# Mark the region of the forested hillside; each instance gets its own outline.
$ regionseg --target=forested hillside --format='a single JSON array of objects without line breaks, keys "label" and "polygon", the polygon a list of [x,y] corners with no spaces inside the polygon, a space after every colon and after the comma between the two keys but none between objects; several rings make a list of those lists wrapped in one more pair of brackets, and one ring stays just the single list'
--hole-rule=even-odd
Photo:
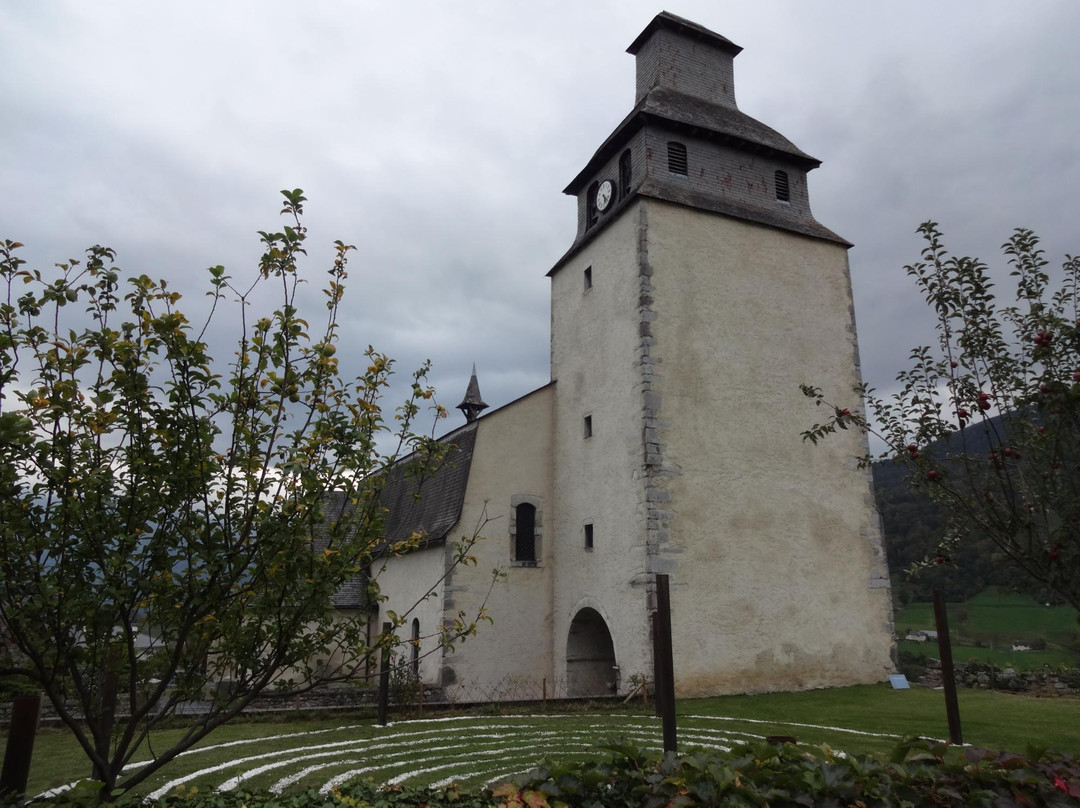
[{"label": "forested hillside", "polygon": [[911,486],[903,468],[888,461],[878,461],[872,467],[876,501],[883,520],[886,548],[892,579],[894,601],[898,604],[931,599],[931,589],[941,588],[951,602],[967,600],[988,586],[999,586],[1030,592],[1041,602],[1050,602],[1053,597],[1043,588],[1030,584],[1027,577],[1004,559],[989,540],[972,537],[961,544],[961,553],[954,563],[922,571],[915,578],[907,573],[908,566],[932,553],[947,524],[947,514],[920,489]]}]

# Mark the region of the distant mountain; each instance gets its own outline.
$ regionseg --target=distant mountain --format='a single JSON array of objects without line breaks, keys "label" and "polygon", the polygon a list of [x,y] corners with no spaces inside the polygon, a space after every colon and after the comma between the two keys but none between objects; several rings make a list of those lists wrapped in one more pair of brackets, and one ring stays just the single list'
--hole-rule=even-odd
[{"label": "distant mountain", "polygon": [[[931,589],[942,588],[948,600],[965,600],[988,586],[999,586],[1027,591],[1044,598],[1046,593],[1032,588],[1026,576],[1001,557],[989,540],[974,538],[963,542],[957,564],[925,570],[915,578],[906,573],[910,565],[932,554],[946,527],[948,515],[921,490],[911,486],[907,469],[890,461],[877,461],[872,466],[875,497],[883,522],[886,550],[893,582],[893,595],[897,603],[931,599]],[[1000,420],[994,420],[988,425],[978,423],[967,426],[964,435],[968,451],[980,454],[989,452],[991,427],[1002,428]],[[960,434],[955,432],[949,443],[957,442]]]}]

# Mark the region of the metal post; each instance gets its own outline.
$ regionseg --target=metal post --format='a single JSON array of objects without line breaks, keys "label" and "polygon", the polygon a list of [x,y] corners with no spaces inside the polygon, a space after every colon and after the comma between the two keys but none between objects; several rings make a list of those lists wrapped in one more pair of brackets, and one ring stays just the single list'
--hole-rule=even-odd
[{"label": "metal post", "polygon": [[935,620],[938,636],[938,644],[942,673],[950,742],[958,745],[963,743],[953,661],[951,649],[951,639],[949,633],[946,607],[943,593],[936,588],[933,593]]},{"label": "metal post", "polygon": [[662,682],[663,698],[662,720],[665,752],[677,753],[677,739],[673,674],[673,648],[671,630],[669,580],[669,576],[665,574],[656,574],[656,587],[660,649],[660,663],[657,667],[663,672]]},{"label": "metal post", "polygon": [[381,654],[377,709],[377,723],[384,727],[388,722],[388,710],[390,667],[390,646],[387,639],[392,629],[391,622],[383,622],[383,629],[384,643]]}]

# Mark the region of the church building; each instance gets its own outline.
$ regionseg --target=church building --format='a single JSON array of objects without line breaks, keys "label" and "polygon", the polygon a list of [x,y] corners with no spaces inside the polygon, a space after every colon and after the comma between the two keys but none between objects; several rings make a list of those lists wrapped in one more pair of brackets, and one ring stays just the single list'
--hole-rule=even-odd
[{"label": "church building", "polygon": [[[819,415],[798,388],[803,381],[840,395],[861,381],[846,241],[813,218],[806,175],[821,164],[779,133],[738,110],[732,65],[741,48],[722,36],[667,12],[657,15],[627,49],[637,60],[633,107],[564,190],[577,200],[577,230],[568,249],[551,268],[551,382],[492,412],[484,405],[475,372],[461,406],[467,422],[442,438],[454,449],[414,502],[397,481],[384,492],[391,541],[422,529],[425,549],[388,559],[377,579],[385,600],[371,619],[375,631],[387,609],[403,614],[449,569],[434,593],[411,612],[407,625],[418,640],[421,681],[458,700],[531,698],[628,692],[641,675],[653,680],[652,626],[656,573],[669,575],[675,687],[679,696],[800,689],[882,681],[893,669],[890,585],[870,476],[855,460],[866,452],[865,437],[853,429],[814,447],[800,435]],[[484,599],[493,622],[452,651],[438,648],[433,632],[460,613],[470,616]],[[454,541],[480,526],[485,539],[473,549],[477,565],[453,567]],[[506,577],[491,586],[491,569],[504,568]]]}]

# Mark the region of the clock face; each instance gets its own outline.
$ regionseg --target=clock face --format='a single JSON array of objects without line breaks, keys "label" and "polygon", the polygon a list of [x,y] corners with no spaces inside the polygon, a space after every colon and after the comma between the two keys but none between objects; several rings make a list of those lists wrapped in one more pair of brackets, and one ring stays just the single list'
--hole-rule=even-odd
[{"label": "clock face", "polygon": [[605,180],[599,186],[597,190],[596,201],[596,207],[601,212],[605,211],[610,205],[613,198],[614,190],[614,186],[611,180]]}]

